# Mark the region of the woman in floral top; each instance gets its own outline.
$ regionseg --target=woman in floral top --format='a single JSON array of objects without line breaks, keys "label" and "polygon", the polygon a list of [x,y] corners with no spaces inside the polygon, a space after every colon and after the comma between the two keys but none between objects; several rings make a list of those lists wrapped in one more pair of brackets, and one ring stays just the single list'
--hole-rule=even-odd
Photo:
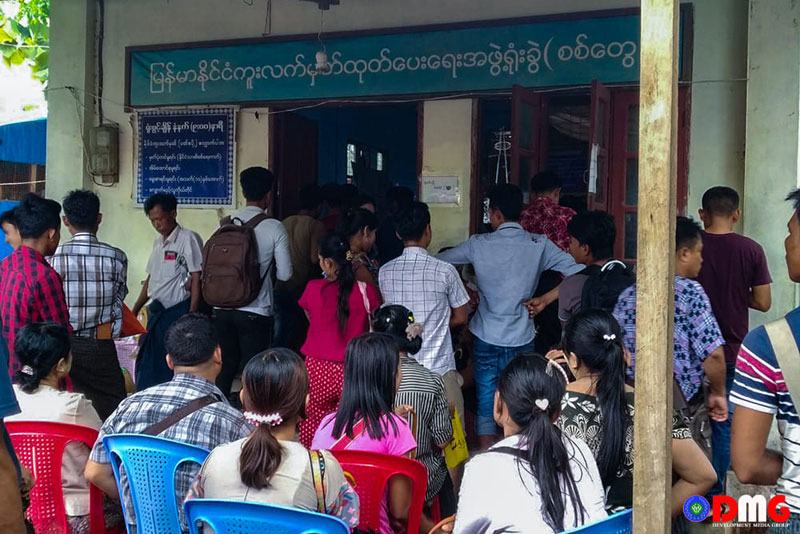
[{"label": "woman in floral top", "polygon": [[[564,353],[575,378],[568,386],[562,402],[562,412],[557,422],[565,435],[584,441],[595,456],[606,492],[606,506],[609,511],[617,511],[632,506],[634,389],[625,384],[626,354],[622,345],[622,332],[614,317],[606,311],[590,309],[579,312],[566,324],[564,334]],[[692,438],[688,428],[677,412],[673,412],[672,451],[673,463],[672,514],[680,514],[685,500],[692,495],[704,495],[717,479],[712,465]]]}]

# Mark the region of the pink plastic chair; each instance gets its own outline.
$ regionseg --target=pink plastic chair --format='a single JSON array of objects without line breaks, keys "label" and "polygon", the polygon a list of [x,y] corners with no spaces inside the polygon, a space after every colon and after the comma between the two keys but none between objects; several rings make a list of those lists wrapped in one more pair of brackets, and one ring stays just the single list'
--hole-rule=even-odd
[{"label": "pink plastic chair", "polygon": [[423,511],[425,495],[427,488],[427,470],[420,462],[407,458],[374,453],[348,450],[341,451],[330,451],[336,458],[345,472],[350,474],[355,482],[354,488],[359,497],[360,505],[360,529],[379,531],[380,523],[380,511],[386,486],[390,478],[395,475],[405,476],[412,481],[412,499],[408,522],[408,534],[415,534],[419,532],[420,521]]},{"label": "pink plastic chair", "polygon": [[[31,504],[27,515],[32,522],[37,533],[56,534],[69,534],[62,489],[62,456],[67,443],[75,441],[84,444],[91,449],[94,445],[98,435],[96,430],[81,426],[62,423],[34,421],[10,421],[5,424],[20,462],[32,472],[36,483],[31,492]],[[104,519],[102,491],[90,484],[89,498],[90,502],[90,534],[106,534]]]}]

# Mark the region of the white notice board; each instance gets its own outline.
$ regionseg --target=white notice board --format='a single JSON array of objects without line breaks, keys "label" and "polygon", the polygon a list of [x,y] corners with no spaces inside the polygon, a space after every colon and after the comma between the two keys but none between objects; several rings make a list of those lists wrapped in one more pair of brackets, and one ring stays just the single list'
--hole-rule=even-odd
[{"label": "white notice board", "polygon": [[459,176],[422,176],[421,201],[430,204],[460,204],[460,199]]}]

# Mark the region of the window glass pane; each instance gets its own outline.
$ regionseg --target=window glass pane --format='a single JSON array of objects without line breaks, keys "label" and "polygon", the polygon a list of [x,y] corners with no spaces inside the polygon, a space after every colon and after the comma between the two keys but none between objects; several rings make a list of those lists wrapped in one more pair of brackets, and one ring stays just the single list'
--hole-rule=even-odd
[{"label": "window glass pane", "polygon": [[378,153],[377,151],[377,163],[376,167],[378,171],[383,171],[384,169],[384,164],[383,157],[384,159],[383,153],[379,151]]},{"label": "window glass pane", "polygon": [[529,150],[535,148],[532,146],[533,140],[533,115],[535,111],[534,106],[527,102],[522,101],[519,112],[521,115],[520,119],[519,145],[521,147]]},{"label": "window glass pane", "polygon": [[349,178],[354,175],[353,165],[356,160],[356,146],[353,144],[347,144],[347,150],[346,156],[347,168],[346,173]]},{"label": "window glass pane", "polygon": [[635,260],[637,252],[637,213],[625,213],[625,219],[624,254],[624,258]]},{"label": "window glass pane", "polygon": [[638,104],[628,106],[627,135],[627,152],[638,152],[639,142],[639,108]]},{"label": "window glass pane", "polygon": [[596,142],[599,146],[604,148],[607,147],[606,140],[606,104],[605,100],[600,99],[598,102],[598,110],[596,138]]},{"label": "window glass pane", "polygon": [[626,178],[625,182],[626,192],[626,205],[631,206],[636,206],[638,202],[638,159],[628,159],[626,162]]}]

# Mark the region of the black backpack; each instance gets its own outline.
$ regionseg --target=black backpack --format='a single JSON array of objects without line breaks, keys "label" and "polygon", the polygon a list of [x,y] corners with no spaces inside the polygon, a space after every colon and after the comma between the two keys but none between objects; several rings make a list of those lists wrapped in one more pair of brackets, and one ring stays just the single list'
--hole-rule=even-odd
[{"label": "black backpack", "polygon": [[635,283],[635,275],[631,267],[618,260],[610,260],[602,266],[592,265],[586,268],[582,273],[588,277],[583,287],[581,298],[581,309],[601,309],[612,312],[621,293]]}]

